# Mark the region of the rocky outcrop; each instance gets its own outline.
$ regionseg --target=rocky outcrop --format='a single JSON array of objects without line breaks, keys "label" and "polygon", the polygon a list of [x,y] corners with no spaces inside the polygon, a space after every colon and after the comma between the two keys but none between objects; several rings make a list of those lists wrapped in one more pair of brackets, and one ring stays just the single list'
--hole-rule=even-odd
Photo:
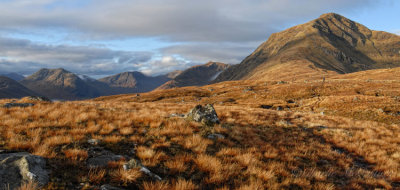
[{"label": "rocky outcrop", "polygon": [[52,101],[48,98],[43,96],[28,96],[27,98],[32,101],[37,101],[46,102],[50,102]]},{"label": "rocky outcrop", "polygon": [[15,189],[21,186],[21,185],[30,181],[33,181],[42,186],[46,185],[48,183],[49,179],[48,173],[46,169],[46,163],[45,159],[39,156],[32,155],[26,152],[21,152],[17,153],[10,153],[0,154],[0,189],[7,188],[11,189]]},{"label": "rocky outcrop", "polygon": [[34,106],[36,104],[30,103],[7,103],[3,105],[3,107],[8,108],[16,107],[20,107],[22,108]]},{"label": "rocky outcrop", "polygon": [[219,124],[220,122],[217,114],[213,106],[214,105],[208,104],[204,106],[200,105],[198,105],[191,110],[189,112],[185,117],[190,120],[197,121],[195,122],[200,122],[205,125],[211,126],[215,124]]}]

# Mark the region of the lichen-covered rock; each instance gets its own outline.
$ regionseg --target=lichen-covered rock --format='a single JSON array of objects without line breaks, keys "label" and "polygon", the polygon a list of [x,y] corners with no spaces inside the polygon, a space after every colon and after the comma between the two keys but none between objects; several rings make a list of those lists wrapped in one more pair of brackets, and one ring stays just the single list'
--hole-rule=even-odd
[{"label": "lichen-covered rock", "polygon": [[215,124],[219,124],[220,122],[217,114],[213,106],[214,105],[208,104],[204,106],[200,105],[197,105],[196,107],[189,111],[189,112],[185,117],[190,120],[203,123],[203,124],[211,126]]},{"label": "lichen-covered rock", "polygon": [[45,159],[39,156],[33,155],[26,152],[21,152],[17,153],[10,153],[0,154],[0,189],[6,187],[10,189],[15,189],[21,186],[21,185],[30,181],[33,181],[42,186],[46,185],[48,183],[49,179],[48,173],[46,169],[46,163]]}]

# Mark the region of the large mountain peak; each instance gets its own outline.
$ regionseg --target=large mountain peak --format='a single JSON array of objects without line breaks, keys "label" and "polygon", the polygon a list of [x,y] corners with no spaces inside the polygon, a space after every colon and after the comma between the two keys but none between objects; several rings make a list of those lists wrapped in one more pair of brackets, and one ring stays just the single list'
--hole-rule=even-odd
[{"label": "large mountain peak", "polygon": [[307,77],[312,73],[316,75],[325,74],[330,72],[337,73],[347,73],[371,69],[393,67],[400,66],[400,37],[396,35],[385,32],[373,31],[362,25],[338,14],[332,13],[322,15],[318,18],[307,23],[295,26],[280,32],[272,34],[267,41],[260,45],[252,54],[247,57],[239,64],[231,67],[219,75],[215,82],[219,82],[228,80],[252,79],[257,80],[295,80]]}]

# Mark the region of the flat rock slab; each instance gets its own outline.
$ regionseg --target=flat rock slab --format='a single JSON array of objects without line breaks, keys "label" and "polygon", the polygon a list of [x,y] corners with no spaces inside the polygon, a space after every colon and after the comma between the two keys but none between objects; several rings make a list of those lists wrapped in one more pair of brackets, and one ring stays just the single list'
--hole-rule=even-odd
[{"label": "flat rock slab", "polygon": [[46,165],[46,160],[39,156],[32,155],[26,152],[20,152],[16,153],[10,153],[0,154],[0,189],[15,189],[21,186],[21,185],[30,181],[34,181],[41,186],[43,186],[47,184],[49,180],[48,171],[45,169]]}]

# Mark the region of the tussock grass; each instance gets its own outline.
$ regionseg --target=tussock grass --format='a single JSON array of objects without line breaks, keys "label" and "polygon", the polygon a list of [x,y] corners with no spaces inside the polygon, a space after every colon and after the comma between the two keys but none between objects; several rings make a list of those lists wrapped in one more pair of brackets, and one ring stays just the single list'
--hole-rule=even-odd
[{"label": "tussock grass", "polygon": [[[127,188],[156,189],[341,189],[370,189],[374,188],[395,189],[400,181],[400,134],[399,117],[395,115],[399,111],[400,83],[395,82],[337,79],[327,79],[323,85],[320,81],[293,81],[288,83],[243,81],[228,82],[197,88],[190,87],[145,93],[138,96],[122,95],[84,101],[46,103],[37,102],[35,106],[27,108],[0,108],[0,145],[2,149],[17,151],[25,151],[48,158],[49,168],[57,170],[50,175],[52,182],[45,189],[68,188],[66,184],[78,185],[84,182],[88,188],[97,188],[102,184],[111,184]],[[116,154],[129,155],[141,161],[144,166],[161,177],[163,181],[155,181],[137,169],[123,170],[122,165],[126,160],[111,162],[104,168],[88,168],[85,161],[90,158],[88,151],[89,146],[100,146]],[[171,115],[186,113],[198,103],[213,103],[222,123],[212,128]],[[221,134],[225,138],[211,139],[206,137],[213,133]],[[99,145],[91,145],[86,142],[90,139],[100,139]],[[261,108],[260,105],[270,105],[269,109]],[[231,97],[234,101],[224,101]],[[0,104],[8,100],[0,100]]]}]

